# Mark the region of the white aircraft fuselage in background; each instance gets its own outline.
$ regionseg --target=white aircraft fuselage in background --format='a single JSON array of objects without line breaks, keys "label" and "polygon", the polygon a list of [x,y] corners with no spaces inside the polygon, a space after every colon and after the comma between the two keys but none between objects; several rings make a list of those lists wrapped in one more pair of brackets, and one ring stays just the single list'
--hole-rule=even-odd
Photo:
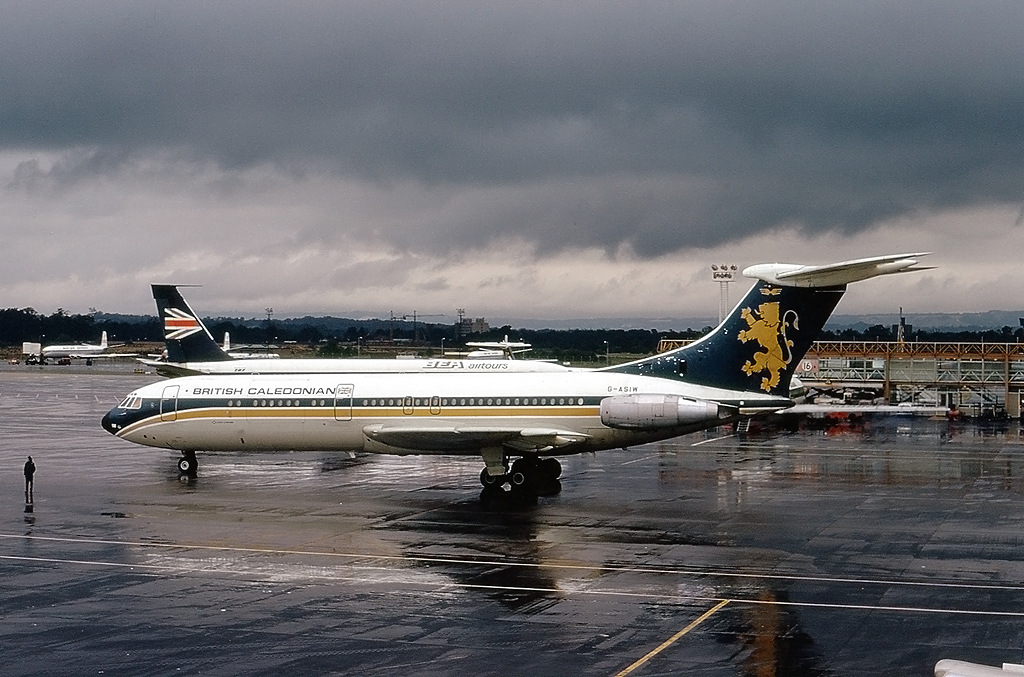
[{"label": "white aircraft fuselage in background", "polygon": [[261,359],[238,358],[225,361],[203,361],[176,363],[163,362],[156,360],[139,360],[166,376],[253,374],[270,375],[305,375],[351,373],[374,374],[396,373],[401,374],[425,374],[446,372],[497,373],[543,372],[564,373],[574,369],[550,362],[529,360],[487,359],[406,359],[344,358],[295,358]]},{"label": "white aircraft fuselage in background", "polygon": [[46,346],[41,349],[41,354],[43,358],[52,359],[82,357],[95,357],[105,352],[108,348],[107,335],[105,331],[101,334],[101,340],[99,344],[86,344],[86,343],[63,345],[54,345]]},{"label": "white aircraft fuselage in background", "polygon": [[136,357],[135,353],[112,353],[104,352],[109,349],[106,330],[101,333],[101,340],[99,344],[74,344],[45,346],[40,349],[40,357],[44,362],[53,359],[59,360],[70,359],[84,359],[89,364],[96,359],[106,359]]},{"label": "white aircraft fuselage in background", "polygon": [[493,373],[530,371],[565,372],[567,368],[551,362],[510,359],[517,353],[526,352],[530,345],[506,340],[500,342],[475,342],[466,345],[490,349],[493,353],[485,358],[465,359],[379,359],[325,358],[281,359],[276,355],[266,360],[267,355],[243,355],[230,352],[230,337],[225,333],[224,347],[217,345],[208,329],[180,293],[177,284],[152,284],[152,290],[158,313],[164,323],[166,359],[139,359],[145,364],[154,368],[160,374],[168,377],[205,374],[320,374],[343,373],[394,373],[483,372]]}]

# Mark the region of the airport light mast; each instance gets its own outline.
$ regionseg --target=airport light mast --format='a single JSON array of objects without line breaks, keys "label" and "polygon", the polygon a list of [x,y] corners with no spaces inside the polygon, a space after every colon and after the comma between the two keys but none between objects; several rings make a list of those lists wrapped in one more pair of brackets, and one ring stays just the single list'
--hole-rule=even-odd
[{"label": "airport light mast", "polygon": [[273,336],[273,330],[272,317],[274,311],[272,307],[266,307],[265,310],[267,318],[266,337],[266,346],[265,351],[269,356],[272,334]]},{"label": "airport light mast", "polygon": [[[456,325],[455,340],[457,345],[461,345],[462,341],[462,332],[464,324],[465,308],[457,308],[456,311],[458,320]],[[1022,326],[1024,326],[1024,319],[1022,319]]]},{"label": "airport light mast", "polygon": [[719,282],[720,288],[719,317],[719,325],[723,322],[726,314],[729,309],[729,305],[728,284],[735,281],[736,272],[739,267],[735,264],[711,264],[712,279]]}]

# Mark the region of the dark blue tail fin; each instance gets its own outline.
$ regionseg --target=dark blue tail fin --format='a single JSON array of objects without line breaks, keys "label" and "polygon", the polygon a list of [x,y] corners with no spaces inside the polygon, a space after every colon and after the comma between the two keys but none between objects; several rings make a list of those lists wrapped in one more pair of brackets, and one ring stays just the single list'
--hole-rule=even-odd
[{"label": "dark blue tail fin", "polygon": [[224,361],[234,359],[218,346],[207,329],[182,296],[175,285],[166,285],[152,284],[153,297],[157,305],[158,313],[164,324],[165,345],[169,362],[178,363],[213,361]]},{"label": "dark blue tail fin", "polygon": [[800,361],[817,337],[846,290],[846,285],[826,287],[796,287],[776,285],[759,280],[719,327],[698,341],[678,349],[638,361],[610,368],[608,371],[649,375],[733,390],[762,392],[787,398],[791,378]]}]

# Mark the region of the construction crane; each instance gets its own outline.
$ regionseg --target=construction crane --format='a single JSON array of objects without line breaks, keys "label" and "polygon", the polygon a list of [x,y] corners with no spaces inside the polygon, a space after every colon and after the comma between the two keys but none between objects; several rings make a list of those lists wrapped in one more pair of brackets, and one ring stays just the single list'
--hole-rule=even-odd
[{"label": "construction crane", "polygon": [[[400,319],[404,321],[412,320],[413,324],[413,340],[412,344],[416,345],[418,341],[418,319],[429,317],[444,317],[444,314],[419,314],[414,310],[411,315],[402,315]],[[394,316],[392,312],[392,320]]]}]

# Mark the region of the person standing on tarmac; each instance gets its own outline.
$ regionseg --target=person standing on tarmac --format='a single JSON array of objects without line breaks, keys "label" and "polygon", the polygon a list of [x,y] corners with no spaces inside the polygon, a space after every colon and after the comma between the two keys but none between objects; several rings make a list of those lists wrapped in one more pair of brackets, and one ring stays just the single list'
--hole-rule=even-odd
[{"label": "person standing on tarmac", "polygon": [[25,503],[33,503],[33,495],[34,473],[36,468],[31,456],[28,456],[27,460],[24,466],[25,484]]}]

